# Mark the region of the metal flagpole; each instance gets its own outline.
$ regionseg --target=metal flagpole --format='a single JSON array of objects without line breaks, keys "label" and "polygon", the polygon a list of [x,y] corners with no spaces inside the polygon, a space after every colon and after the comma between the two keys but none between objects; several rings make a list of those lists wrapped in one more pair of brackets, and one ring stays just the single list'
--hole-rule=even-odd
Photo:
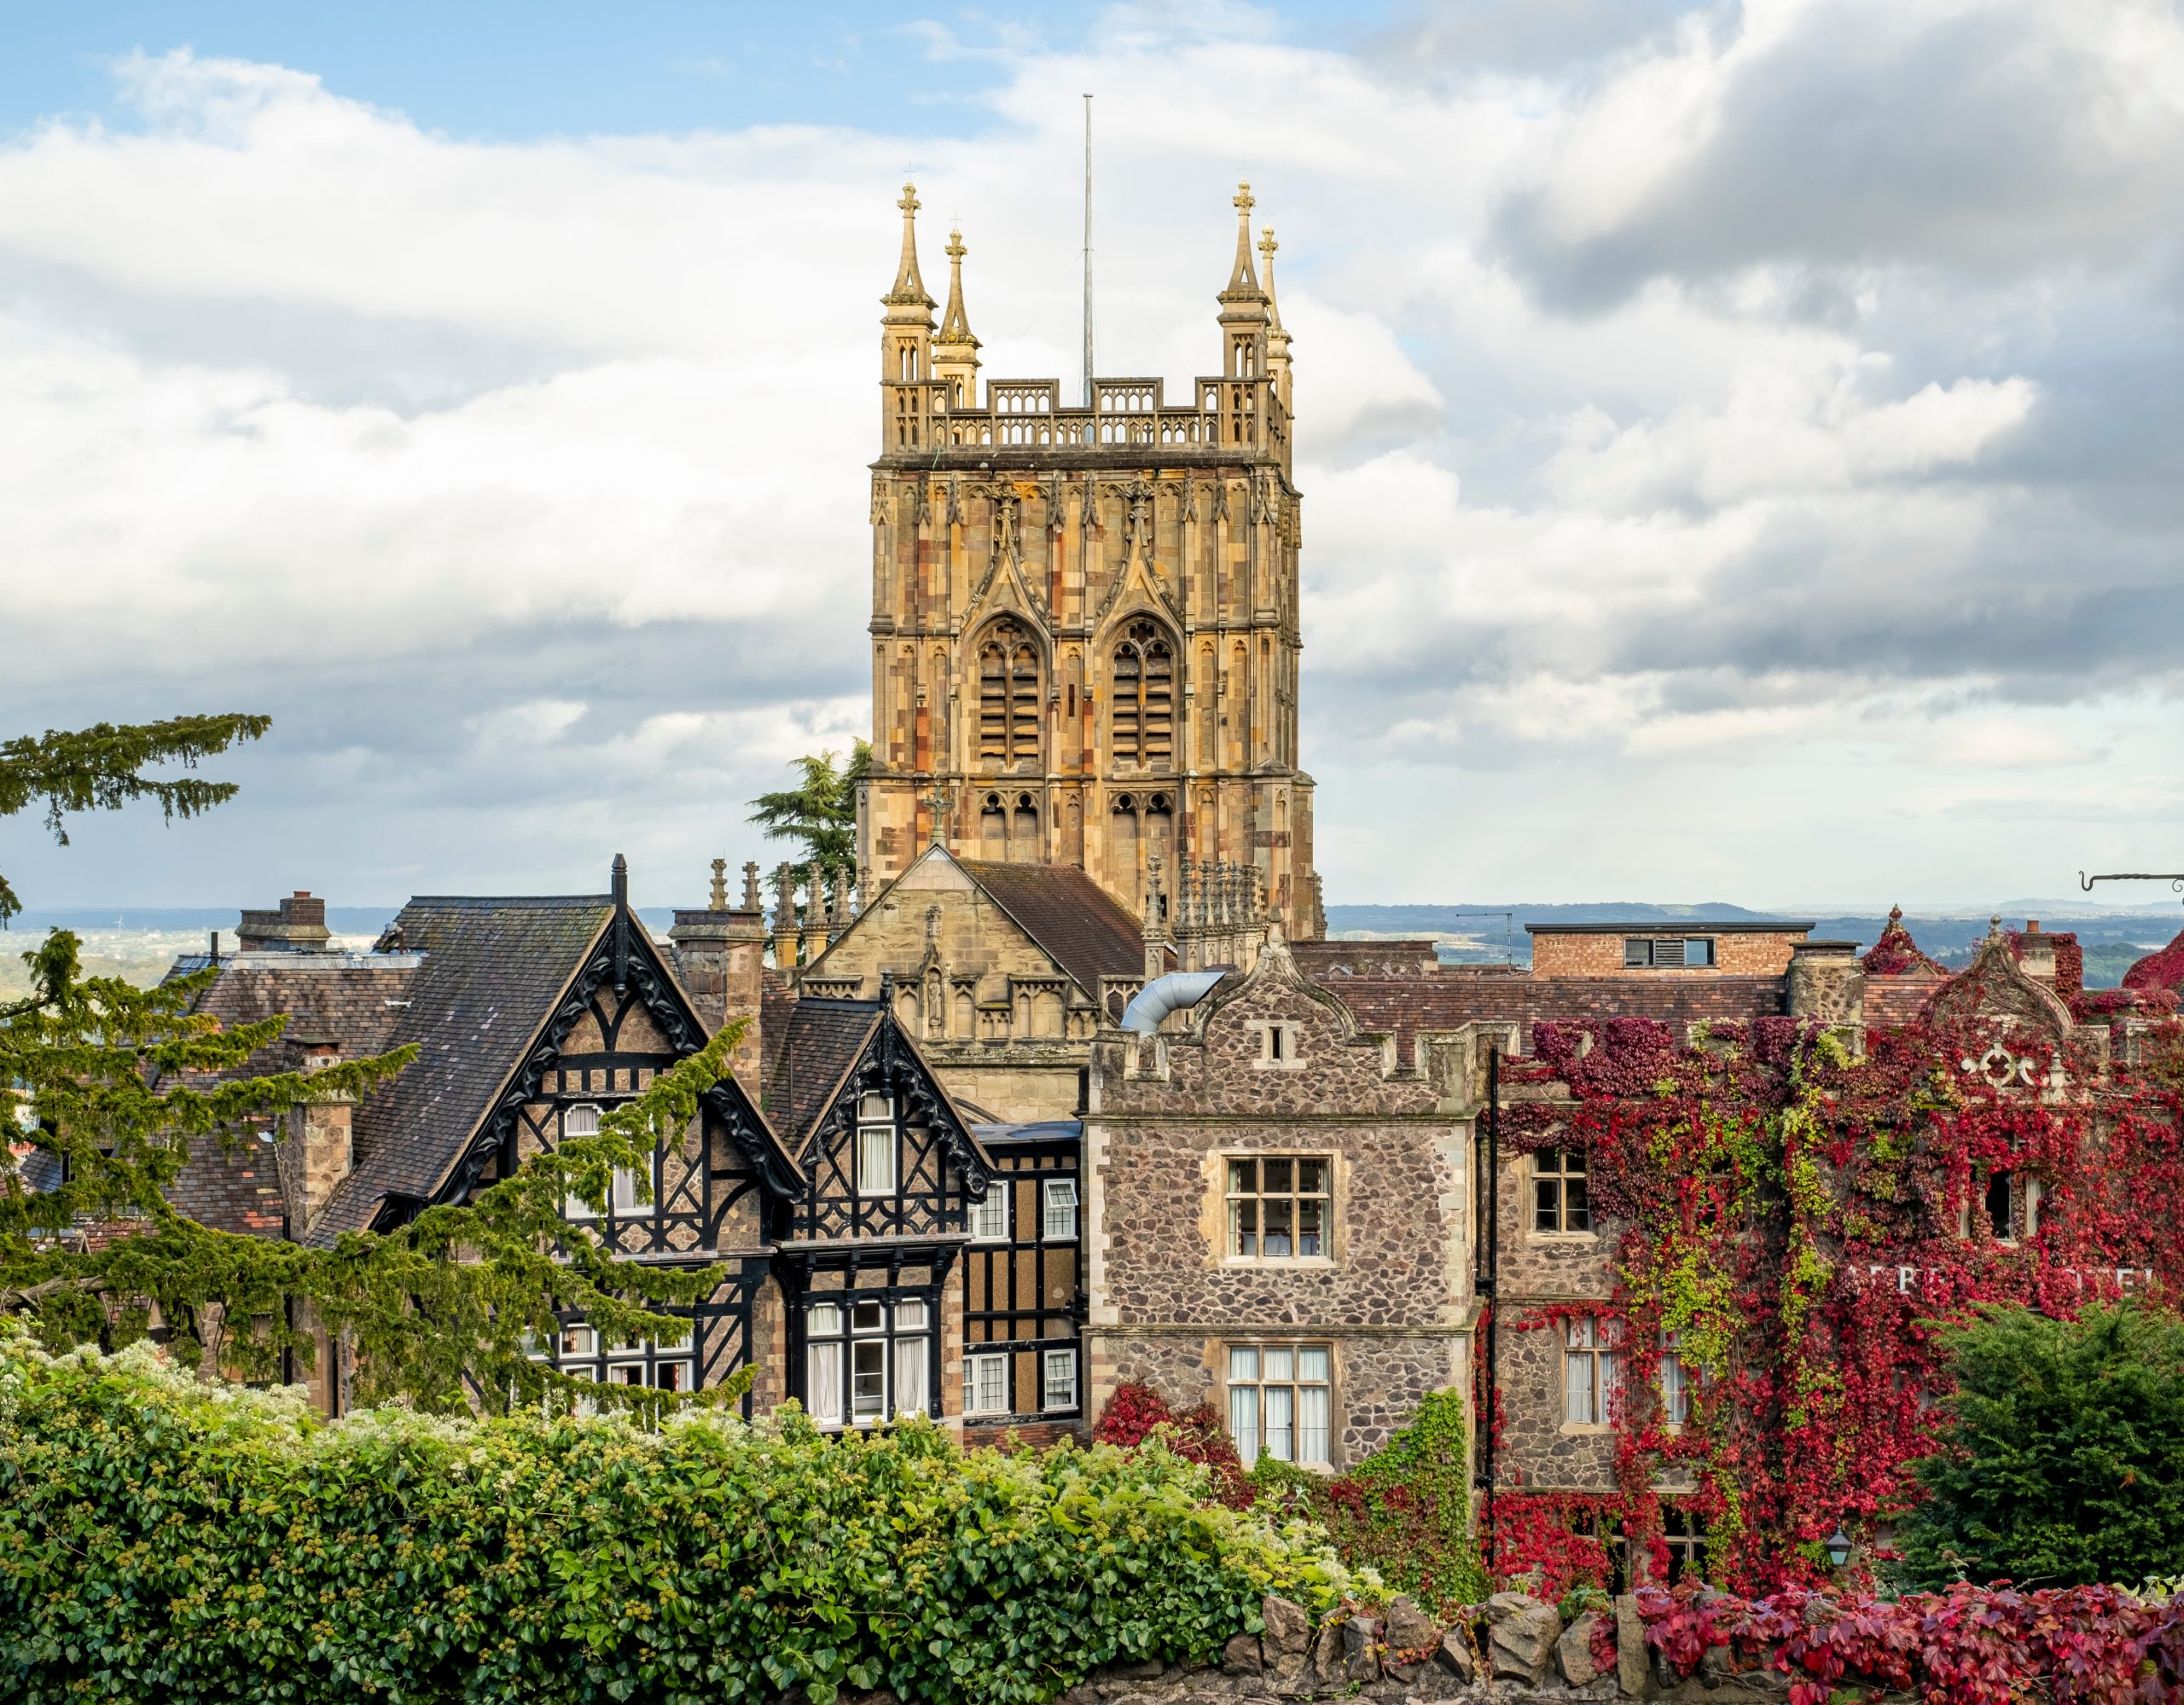
[{"label": "metal flagpole", "polygon": [[1084,96],[1083,272],[1083,405],[1089,409],[1094,405],[1094,328],[1093,298],[1091,105],[1093,96],[1087,92]]}]

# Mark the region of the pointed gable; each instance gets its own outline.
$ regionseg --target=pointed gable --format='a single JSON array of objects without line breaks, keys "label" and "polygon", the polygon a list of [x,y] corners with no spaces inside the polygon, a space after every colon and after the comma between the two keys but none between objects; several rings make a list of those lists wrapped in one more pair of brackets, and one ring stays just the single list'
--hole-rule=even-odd
[{"label": "pointed gable", "polygon": [[1943,985],[1926,1004],[1925,1017],[1935,1023],[1981,1021],[2029,1028],[2056,1041],[2068,1036],[2074,1024],[2068,1006],[2052,989],[2024,971],[2007,937],[1996,928],[1983,942],[1970,967]]},{"label": "pointed gable", "polygon": [[1862,967],[1868,977],[1892,977],[1921,972],[1937,976],[1946,974],[1944,967],[1921,951],[1903,923],[1901,906],[1891,907],[1885,926],[1873,946],[1861,960]]}]

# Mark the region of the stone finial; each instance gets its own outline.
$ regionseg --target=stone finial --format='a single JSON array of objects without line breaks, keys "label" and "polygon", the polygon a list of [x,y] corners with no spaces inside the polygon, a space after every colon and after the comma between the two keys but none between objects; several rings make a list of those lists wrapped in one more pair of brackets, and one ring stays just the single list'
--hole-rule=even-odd
[{"label": "stone finial", "polygon": [[712,875],[709,902],[710,909],[717,912],[726,911],[728,900],[726,874],[727,861],[724,857],[717,857],[711,861]]},{"label": "stone finial", "polygon": [[934,340],[937,345],[965,345],[974,351],[979,344],[969,328],[963,302],[961,275],[961,263],[967,252],[961,241],[961,229],[952,229],[946,251],[951,266],[949,299],[941,325]]},{"label": "stone finial", "polygon": [[1238,210],[1240,222],[1236,256],[1230,281],[1222,295],[1256,297],[1263,294],[1253,269],[1250,217],[1255,200],[1248,182],[1240,182],[1238,192],[1231,204]]},{"label": "stone finial", "polygon": [[903,215],[902,249],[897,277],[886,299],[887,303],[924,306],[929,310],[933,304],[922,282],[916,254],[915,217],[921,206],[913,184],[905,183],[903,197],[896,204]]},{"label": "stone finial", "polygon": [[747,912],[760,912],[763,906],[759,880],[759,866],[754,860],[745,863],[743,867],[744,884],[742,909]]},{"label": "stone finial", "polygon": [[869,904],[872,890],[872,879],[869,864],[860,864],[857,868],[855,896],[856,911],[859,913]]},{"label": "stone finial", "polygon": [[837,928],[845,928],[851,919],[850,899],[850,875],[846,867],[838,867],[833,873],[831,917]]},{"label": "stone finial", "polygon": [[1276,332],[1281,330],[1274,279],[1274,256],[1278,247],[1273,227],[1263,227],[1258,250],[1263,258],[1263,286],[1268,299],[1270,328]]}]

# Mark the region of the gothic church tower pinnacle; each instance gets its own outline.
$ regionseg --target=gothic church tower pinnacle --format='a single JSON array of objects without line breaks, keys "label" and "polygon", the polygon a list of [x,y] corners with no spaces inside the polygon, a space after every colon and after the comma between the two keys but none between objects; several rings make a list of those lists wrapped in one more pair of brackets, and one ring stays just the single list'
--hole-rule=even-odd
[{"label": "gothic church tower pinnacle", "polygon": [[1290,342],[1271,298],[1272,236],[1253,253],[1249,184],[1238,186],[1235,260],[1219,301],[1220,368],[1171,403],[1158,378],[1094,378],[1090,406],[1076,406],[1057,379],[990,380],[979,395],[979,348],[963,304],[961,234],[950,231],[948,303],[938,328],[916,261],[915,189],[904,186],[902,257],[882,316],[883,439],[872,473],[874,767],[859,790],[857,862],[884,884],[936,842],[959,857],[1078,866],[1132,912],[1168,905],[1168,873],[1211,863],[1252,883],[1291,938],[1321,934],[1312,858],[1312,780],[1298,764],[1299,496],[1292,481]]}]

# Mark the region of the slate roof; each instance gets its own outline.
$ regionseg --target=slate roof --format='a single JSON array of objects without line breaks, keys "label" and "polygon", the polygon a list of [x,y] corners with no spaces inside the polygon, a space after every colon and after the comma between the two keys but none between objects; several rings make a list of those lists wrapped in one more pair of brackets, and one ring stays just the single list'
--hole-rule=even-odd
[{"label": "slate roof", "polygon": [[343,1231],[364,1229],[389,1194],[428,1198],[444,1181],[614,915],[611,896],[558,897],[421,897],[411,901],[396,919],[404,951],[423,955],[381,1048],[416,1042],[420,1056],[385,1089],[361,1103],[354,1117],[354,1167],[308,1233],[306,1242],[327,1246]]},{"label": "slate roof", "polygon": [[813,1126],[833,1103],[835,1090],[869,1045],[880,1021],[882,1008],[880,1002],[809,998],[793,1001],[781,1019],[777,1041],[770,1043],[764,1107],[792,1155],[800,1154]]},{"label": "slate roof", "polygon": [[1138,921],[1081,869],[1072,866],[958,860],[960,867],[1089,996],[1096,1000],[1101,976],[1138,977],[1144,971],[1144,943]]}]

